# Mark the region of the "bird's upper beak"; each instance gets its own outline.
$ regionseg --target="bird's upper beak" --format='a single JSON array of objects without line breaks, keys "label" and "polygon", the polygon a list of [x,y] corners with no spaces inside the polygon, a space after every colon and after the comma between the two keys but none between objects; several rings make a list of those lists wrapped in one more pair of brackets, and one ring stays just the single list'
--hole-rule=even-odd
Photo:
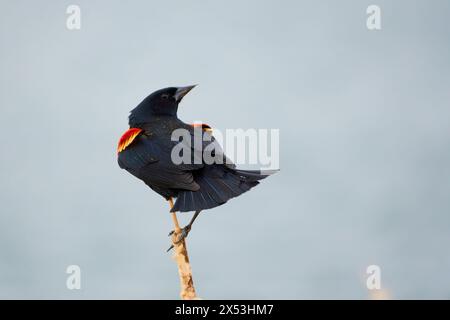
[{"label": "bird's upper beak", "polygon": [[174,97],[177,102],[181,101],[182,98],[196,86],[197,85],[191,85],[193,86],[189,86],[181,87],[177,88],[177,90]]}]

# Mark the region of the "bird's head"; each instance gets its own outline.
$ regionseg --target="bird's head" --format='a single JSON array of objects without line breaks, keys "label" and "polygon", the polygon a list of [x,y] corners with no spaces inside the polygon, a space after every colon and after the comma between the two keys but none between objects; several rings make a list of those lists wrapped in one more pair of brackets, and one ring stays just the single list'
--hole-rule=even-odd
[{"label": "bird's head", "polygon": [[131,111],[129,119],[130,125],[134,126],[149,121],[152,116],[164,115],[169,116],[176,116],[179,103],[185,95],[195,87],[195,85],[190,86],[180,87],[170,87],[158,90],[146,97],[136,108]]}]

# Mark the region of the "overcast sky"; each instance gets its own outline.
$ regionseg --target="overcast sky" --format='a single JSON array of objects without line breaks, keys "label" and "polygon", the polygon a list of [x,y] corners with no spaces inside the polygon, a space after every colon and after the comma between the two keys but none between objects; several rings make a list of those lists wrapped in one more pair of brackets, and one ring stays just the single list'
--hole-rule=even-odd
[{"label": "overcast sky", "polygon": [[[198,295],[206,299],[229,298],[281,299],[320,298],[368,298],[366,267],[375,264],[381,267],[381,285],[390,298],[450,298],[450,104],[450,25],[450,1],[437,1],[256,1],[0,1],[0,134],[1,156],[0,179],[0,298],[111,298],[168,299],[180,297],[176,264],[165,251],[170,244],[167,234],[172,228],[167,202],[117,165],[115,148],[118,138],[127,128],[127,114],[148,94],[161,87],[200,84],[183,100],[178,116],[187,122],[202,120],[215,128],[271,128],[280,130],[280,172],[246,194],[200,216],[187,240]],[[366,7],[372,3],[381,6],[381,30],[369,31],[366,26]],[[66,289],[66,267],[73,264],[81,266],[82,290]],[[66,29],[66,7],[76,3],[81,9],[81,30]],[[191,214],[183,214],[183,223]]]}]

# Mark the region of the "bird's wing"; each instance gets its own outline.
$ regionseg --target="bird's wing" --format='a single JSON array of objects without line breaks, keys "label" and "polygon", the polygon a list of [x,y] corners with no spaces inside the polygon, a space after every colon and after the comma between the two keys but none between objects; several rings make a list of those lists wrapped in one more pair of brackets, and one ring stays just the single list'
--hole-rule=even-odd
[{"label": "bird's wing", "polygon": [[[210,126],[205,124],[194,124],[188,128],[191,134],[192,144],[191,142],[191,147],[196,159],[201,159],[201,163],[206,165],[211,163],[205,162],[205,155],[210,155],[215,159],[216,159],[215,163],[225,164],[224,165],[230,168],[235,168],[235,164],[226,156],[219,142],[214,138],[212,130]],[[202,141],[199,143],[195,143],[194,141],[199,138],[200,134]]]},{"label": "bird's wing", "polygon": [[154,186],[164,188],[176,188],[190,190],[196,190],[200,187],[194,181],[192,173],[184,169],[184,167],[174,165],[170,159],[170,154],[157,143],[144,135],[139,134],[134,139],[130,145],[118,153],[118,162],[120,167],[126,170],[143,181],[150,186]]},{"label": "bird's wing", "polygon": [[118,152],[118,160],[119,166],[123,169],[137,171],[146,166],[155,163],[159,161],[158,153],[160,153],[155,144],[151,143],[143,136],[138,133],[132,140],[130,143],[129,139],[126,146],[124,145],[121,146],[121,141],[127,141],[127,139],[122,138],[127,135],[125,133],[119,141]]}]

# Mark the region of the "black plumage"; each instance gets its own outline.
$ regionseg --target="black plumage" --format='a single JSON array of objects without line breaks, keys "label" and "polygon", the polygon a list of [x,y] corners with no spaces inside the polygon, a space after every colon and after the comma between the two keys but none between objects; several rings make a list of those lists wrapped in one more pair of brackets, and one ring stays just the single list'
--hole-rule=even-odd
[{"label": "black plumage", "polygon": [[[167,199],[173,197],[177,199],[171,211],[198,211],[215,207],[225,203],[231,198],[236,197],[257,185],[259,181],[268,175],[257,171],[238,170],[231,162],[207,164],[202,160],[198,163],[188,163],[174,164],[171,158],[172,149],[179,142],[170,140],[174,129],[184,129],[190,132],[192,138],[196,129],[191,125],[185,123],[177,117],[178,104],[181,100],[194,86],[178,88],[174,87],[158,90],[147,97],[130,113],[129,120],[130,128],[141,129],[131,143],[118,153],[118,160],[119,166],[143,181],[152,189]],[[191,147],[193,156],[201,156],[201,151]],[[202,142],[202,148],[211,142]],[[223,152],[220,157],[226,158]]]}]

